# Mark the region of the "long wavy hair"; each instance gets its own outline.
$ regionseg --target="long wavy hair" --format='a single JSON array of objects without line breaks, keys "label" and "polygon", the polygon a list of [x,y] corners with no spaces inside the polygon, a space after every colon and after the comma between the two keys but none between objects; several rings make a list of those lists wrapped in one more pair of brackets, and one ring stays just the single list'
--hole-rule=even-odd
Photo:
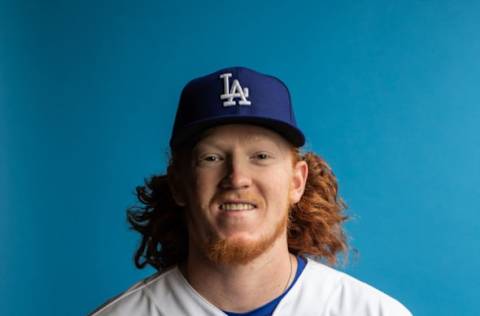
[{"label": "long wavy hair", "polygon": [[[302,154],[298,148],[293,148],[294,162],[304,160],[308,165],[309,172],[304,193],[300,201],[289,210],[288,233],[288,247],[290,252],[296,255],[307,255],[326,262],[333,265],[337,263],[337,254],[342,253],[347,257],[348,243],[342,224],[349,218],[343,213],[347,206],[339,195],[336,177],[326,162],[319,156],[312,152]],[[167,179],[175,172],[184,154],[173,151],[166,175],[155,175],[146,180],[144,185],[136,187],[136,195],[140,204],[127,209],[127,219],[132,229],[140,233],[141,241],[135,253],[134,258],[135,265],[139,268],[149,265],[160,271],[182,262],[186,260],[188,251],[188,234],[184,209],[175,203]]]}]

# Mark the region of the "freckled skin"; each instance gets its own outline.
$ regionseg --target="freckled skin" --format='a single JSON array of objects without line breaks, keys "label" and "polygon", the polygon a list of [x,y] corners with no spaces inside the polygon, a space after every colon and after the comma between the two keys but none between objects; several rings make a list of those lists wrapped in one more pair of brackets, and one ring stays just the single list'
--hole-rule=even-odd
[{"label": "freckled skin", "polygon": [[[180,185],[182,198],[185,202],[188,215],[188,225],[191,238],[190,247],[198,247],[200,251],[208,251],[215,242],[222,241],[227,244],[231,243],[248,248],[266,248],[281,236],[286,237],[286,218],[290,204],[298,201],[302,193],[298,191],[300,162],[293,166],[290,144],[275,132],[261,127],[250,125],[231,124],[217,127],[208,130],[194,148],[190,163]],[[255,204],[255,209],[228,213],[221,209],[220,205],[227,202],[232,203],[238,202]]]}]

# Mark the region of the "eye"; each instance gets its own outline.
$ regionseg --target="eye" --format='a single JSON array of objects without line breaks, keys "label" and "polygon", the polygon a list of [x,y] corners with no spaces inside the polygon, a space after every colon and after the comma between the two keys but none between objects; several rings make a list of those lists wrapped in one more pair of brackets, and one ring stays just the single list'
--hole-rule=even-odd
[{"label": "eye", "polygon": [[200,165],[210,165],[218,163],[222,161],[224,159],[218,154],[212,154],[208,153],[210,154],[205,154],[200,156],[197,160],[197,164]]},{"label": "eye", "polygon": [[211,155],[204,157],[202,160],[210,162],[218,161],[219,159],[219,157],[215,155]]},{"label": "eye", "polygon": [[270,161],[268,160],[275,158],[272,155],[266,152],[258,152],[253,155],[252,159],[261,162],[265,162]]},{"label": "eye", "polygon": [[261,160],[265,160],[265,159],[269,158],[269,155],[265,153],[260,153],[256,155],[257,158]]}]

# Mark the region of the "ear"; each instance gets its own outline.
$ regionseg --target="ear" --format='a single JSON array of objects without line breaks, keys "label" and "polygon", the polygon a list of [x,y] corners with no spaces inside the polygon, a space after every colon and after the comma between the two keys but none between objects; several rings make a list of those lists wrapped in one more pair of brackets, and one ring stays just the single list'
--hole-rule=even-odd
[{"label": "ear", "polygon": [[175,202],[178,206],[182,207],[186,206],[186,201],[184,192],[182,191],[182,187],[178,178],[178,175],[173,175],[174,171],[170,170],[167,174],[168,184],[173,198]]},{"label": "ear", "polygon": [[295,163],[293,168],[292,179],[290,190],[290,203],[294,204],[300,201],[300,200],[303,195],[305,188],[308,175],[308,165],[305,161],[301,160]]}]

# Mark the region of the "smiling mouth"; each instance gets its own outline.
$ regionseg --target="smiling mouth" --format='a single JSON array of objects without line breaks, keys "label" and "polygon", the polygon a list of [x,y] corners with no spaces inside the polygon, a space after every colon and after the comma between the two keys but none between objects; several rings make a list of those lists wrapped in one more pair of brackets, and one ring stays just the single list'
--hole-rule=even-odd
[{"label": "smiling mouth", "polygon": [[224,211],[243,211],[252,210],[256,208],[256,205],[251,203],[222,203],[219,208]]}]

